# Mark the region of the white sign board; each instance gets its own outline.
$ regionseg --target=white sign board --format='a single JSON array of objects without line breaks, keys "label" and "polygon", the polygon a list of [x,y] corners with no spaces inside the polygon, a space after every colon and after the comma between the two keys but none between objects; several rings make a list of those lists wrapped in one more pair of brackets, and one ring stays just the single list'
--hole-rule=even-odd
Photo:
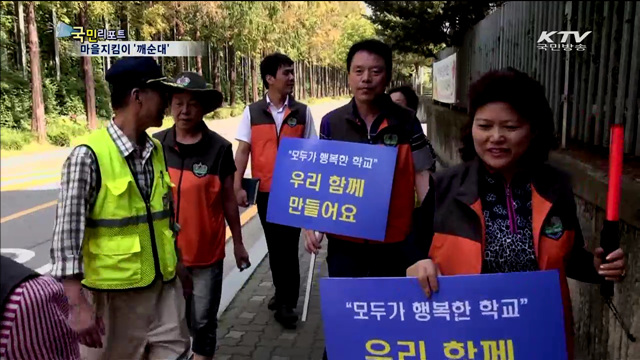
[{"label": "white sign board", "polygon": [[454,104],[456,101],[456,55],[455,53],[440,61],[433,63],[433,99],[445,103]]}]

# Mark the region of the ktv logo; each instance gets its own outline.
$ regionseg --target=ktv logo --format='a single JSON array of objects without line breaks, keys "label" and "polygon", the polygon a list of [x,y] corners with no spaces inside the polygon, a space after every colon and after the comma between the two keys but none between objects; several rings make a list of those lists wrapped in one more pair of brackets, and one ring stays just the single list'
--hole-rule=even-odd
[{"label": "ktv logo", "polygon": [[[543,31],[537,41],[538,50],[546,50],[559,51],[561,50],[570,51],[574,48],[574,44],[569,39],[573,37],[575,44],[575,49],[579,51],[585,51],[587,45],[581,44],[593,31],[588,31],[582,34],[577,31]],[[553,40],[552,37],[558,38],[560,34],[562,36],[559,42]]]}]

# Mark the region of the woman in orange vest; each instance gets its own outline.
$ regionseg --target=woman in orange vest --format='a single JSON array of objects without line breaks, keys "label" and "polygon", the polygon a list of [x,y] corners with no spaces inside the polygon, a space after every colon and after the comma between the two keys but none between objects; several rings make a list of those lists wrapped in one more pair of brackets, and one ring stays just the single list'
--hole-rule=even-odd
[{"label": "woman in orange vest", "polygon": [[603,248],[595,249],[595,255],[586,249],[576,213],[576,207],[570,179],[559,170],[546,163],[549,153],[557,144],[554,134],[553,114],[541,84],[524,73],[511,68],[487,73],[471,86],[469,94],[469,122],[465,129],[460,153],[464,163],[435,174],[435,213],[433,221],[433,236],[429,245],[429,258],[417,262],[407,270],[407,276],[417,276],[427,295],[438,290],[437,275],[446,275],[518,272],[556,269],[560,272],[568,350],[571,359],[573,355],[573,320],[567,277],[595,284],[604,280],[619,281],[625,276],[625,262],[623,250],[618,249],[602,260]]}]

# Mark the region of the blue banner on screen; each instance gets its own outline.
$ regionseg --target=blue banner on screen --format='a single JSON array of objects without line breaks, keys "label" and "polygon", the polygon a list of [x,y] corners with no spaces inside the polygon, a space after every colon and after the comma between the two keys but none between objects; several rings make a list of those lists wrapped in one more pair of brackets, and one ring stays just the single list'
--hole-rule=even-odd
[{"label": "blue banner on screen", "polygon": [[384,241],[394,171],[397,153],[397,148],[393,147],[336,141],[283,138],[280,143],[275,166],[267,213],[269,222],[366,239]]},{"label": "blue banner on screen", "polygon": [[564,326],[563,310],[558,271],[439,277],[439,292],[428,299],[420,287],[416,278],[372,278],[364,279],[322,278],[320,284],[323,322],[328,358],[332,360],[375,359],[433,360],[454,359],[494,360],[567,360]]}]

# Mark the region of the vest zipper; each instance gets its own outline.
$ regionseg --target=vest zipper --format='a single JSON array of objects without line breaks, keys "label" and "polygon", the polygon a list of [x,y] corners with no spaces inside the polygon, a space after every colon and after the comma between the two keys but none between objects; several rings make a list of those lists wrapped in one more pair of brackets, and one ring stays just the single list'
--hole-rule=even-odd
[{"label": "vest zipper", "polygon": [[516,215],[513,206],[513,200],[511,191],[510,186],[507,182],[505,185],[507,204],[507,210],[509,218],[510,227],[511,233],[516,234],[517,232],[517,228]]},{"label": "vest zipper", "polygon": [[184,158],[182,158],[182,162],[181,167],[179,180],[178,184],[177,195],[177,202],[176,217],[176,221],[179,225],[180,224],[179,217],[180,212],[181,194],[181,185],[183,177],[184,167]]},{"label": "vest zipper", "polygon": [[[158,252],[157,247],[156,241],[155,230],[153,226],[153,220],[151,210],[150,201],[143,193],[138,181],[137,177],[132,169],[128,161],[127,162],[128,166],[131,173],[134,178],[134,181],[139,192],[145,204],[147,215],[147,222],[149,227],[151,240],[152,252],[154,260],[154,265],[155,275],[154,280],[158,277],[162,278],[162,274],[160,269]],[[151,182],[151,187],[149,190],[149,194],[153,193],[153,189],[156,180],[155,175]]]}]

